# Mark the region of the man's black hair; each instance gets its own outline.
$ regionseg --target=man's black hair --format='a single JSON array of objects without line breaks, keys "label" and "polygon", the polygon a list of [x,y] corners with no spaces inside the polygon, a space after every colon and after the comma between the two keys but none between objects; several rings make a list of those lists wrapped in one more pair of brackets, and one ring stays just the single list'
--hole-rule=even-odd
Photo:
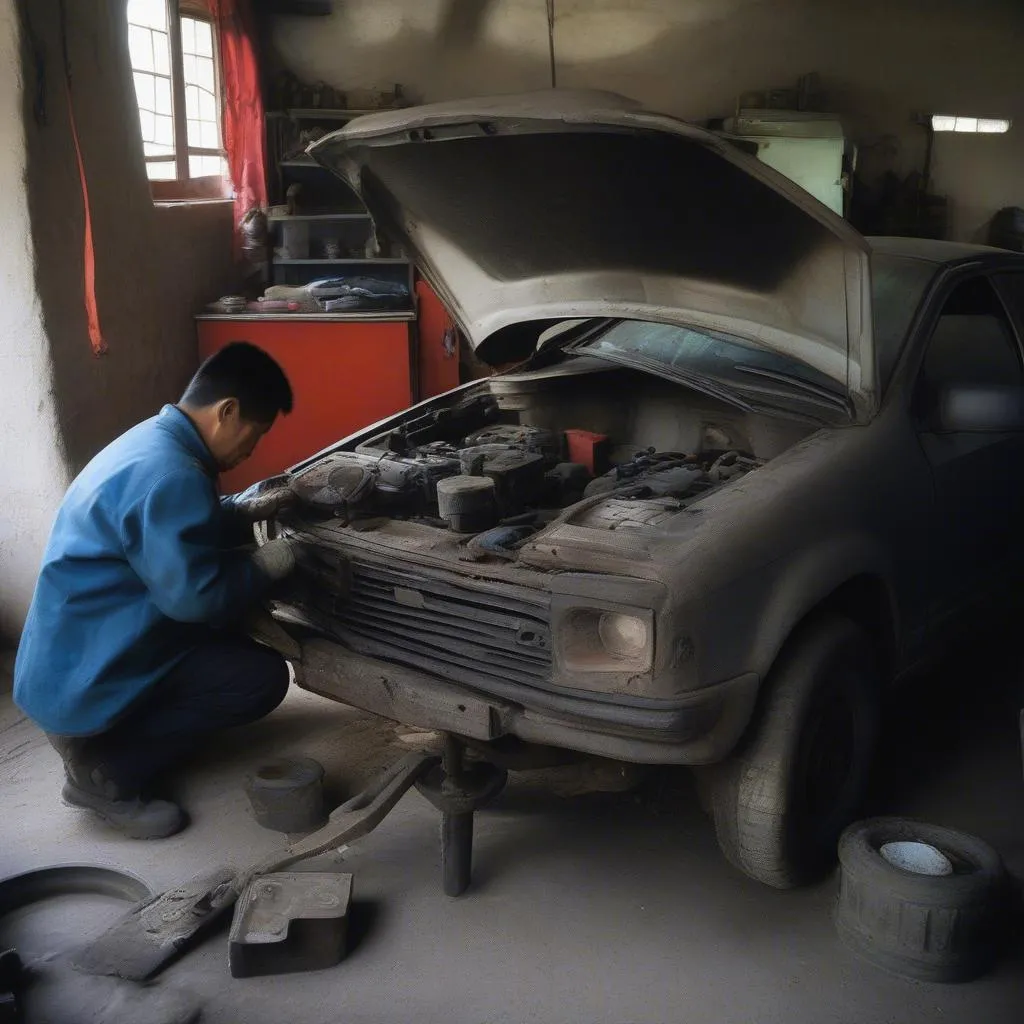
[{"label": "man's black hair", "polygon": [[270,423],[279,412],[290,413],[293,406],[292,390],[285,374],[276,361],[260,348],[246,342],[237,341],[230,343],[205,360],[201,365],[182,396],[182,403],[197,407],[212,405],[226,398],[237,398],[241,417],[252,422]]}]

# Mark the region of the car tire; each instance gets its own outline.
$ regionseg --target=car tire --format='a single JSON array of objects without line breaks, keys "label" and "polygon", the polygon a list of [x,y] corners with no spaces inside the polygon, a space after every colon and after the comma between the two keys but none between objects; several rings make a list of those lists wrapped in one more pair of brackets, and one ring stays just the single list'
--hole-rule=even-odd
[{"label": "car tire", "polygon": [[[980,839],[955,830],[897,818],[880,818],[856,823],[845,831],[838,846],[841,869],[840,892],[836,909],[836,927],[843,943],[873,964],[910,978],[940,982],[956,982],[974,979],[991,967],[999,952],[1006,934],[1008,882],[998,853]],[[950,874],[936,875],[893,865],[880,851],[889,843],[923,844],[945,857]]]},{"label": "car tire", "polygon": [[819,880],[834,866],[839,834],[859,814],[878,737],[880,678],[872,644],[866,632],[846,617],[827,616],[805,623],[786,645],[765,682],[762,702],[753,728],[728,760],[704,770],[711,790],[713,817],[718,842],[728,861],[751,878],[783,890]]}]

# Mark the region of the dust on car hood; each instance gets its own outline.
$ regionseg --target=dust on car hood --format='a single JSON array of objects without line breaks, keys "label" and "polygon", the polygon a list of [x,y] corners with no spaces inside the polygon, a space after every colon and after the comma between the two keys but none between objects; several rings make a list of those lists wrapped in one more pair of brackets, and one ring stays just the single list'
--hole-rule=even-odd
[{"label": "dust on car hood", "polygon": [[483,360],[494,357],[522,322],[592,317],[647,319],[724,332],[798,360],[837,381],[862,413],[876,407],[875,362],[871,337],[869,249],[864,237],[801,188],[715,134],[673,118],[644,111],[633,101],[611,93],[552,90],[542,93],[444,103],[364,116],[311,145],[309,154],[347,181],[367,206],[380,230],[409,250]]}]

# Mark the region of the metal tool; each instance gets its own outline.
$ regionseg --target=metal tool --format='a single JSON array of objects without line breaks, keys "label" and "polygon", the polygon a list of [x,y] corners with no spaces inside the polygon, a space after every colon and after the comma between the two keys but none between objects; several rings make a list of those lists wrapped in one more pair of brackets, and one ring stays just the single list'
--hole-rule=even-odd
[{"label": "metal tool", "polygon": [[142,902],[100,936],[81,948],[72,959],[73,966],[85,973],[116,976],[140,982],[153,976],[224,915],[254,881],[364,836],[377,826],[413,784],[442,814],[441,843],[443,887],[446,895],[459,896],[470,882],[474,812],[495,797],[506,784],[507,771],[485,762],[464,763],[464,744],[455,736],[445,735],[444,757],[426,753],[413,753],[383,771],[366,789],[333,811],[324,827],[286,846],[241,872],[222,867]]},{"label": "metal tool", "polygon": [[155,975],[201,934],[218,921],[256,877],[282,870],[302,860],[313,857],[364,836],[379,823],[420,776],[438,762],[436,755],[418,753],[409,755],[383,771],[366,789],[336,809],[324,827],[238,873],[227,867],[199,876],[187,883],[145,900],[100,936],[83,947],[71,959],[74,966],[85,973],[116,976],[140,982]]}]

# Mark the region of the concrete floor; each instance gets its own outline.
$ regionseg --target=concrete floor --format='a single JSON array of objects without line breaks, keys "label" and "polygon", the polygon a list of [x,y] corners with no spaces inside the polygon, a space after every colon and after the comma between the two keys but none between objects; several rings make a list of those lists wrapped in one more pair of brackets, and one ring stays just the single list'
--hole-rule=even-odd
[{"label": "concrete floor", "polygon": [[[1024,1019],[1024,950],[1016,946],[987,977],[962,987],[920,984],[884,974],[856,960],[837,943],[830,918],[836,880],[790,894],[769,891],[735,873],[720,858],[685,771],[656,772],[637,793],[557,795],[558,773],[517,779],[493,808],[478,815],[474,887],[464,898],[452,902],[440,892],[436,814],[417,793],[410,793],[377,831],[329,862],[355,873],[354,947],[340,967],[310,974],[233,981],[226,963],[226,934],[216,934],[165,973],[159,986],[189,988],[205,1005],[203,1020],[216,1024],[436,1022],[685,1022],[689,1024],[901,1024],[958,1021],[1010,1024]],[[185,772],[179,793],[194,819],[183,835],[152,844],[122,841],[58,802],[58,761],[39,733],[5,699],[0,714],[0,875],[57,863],[99,863],[128,868],[161,889],[219,862],[243,863],[273,849],[279,838],[254,824],[241,788],[246,768],[264,755],[305,752],[323,761],[339,795],[352,792],[368,774],[405,750],[392,725],[296,691],[272,718],[228,737]],[[975,832],[995,844],[1018,879],[1024,876],[1024,794],[1016,720],[1024,692],[1024,653],[997,650],[984,672],[964,658],[903,693],[894,703],[871,811],[911,815]],[[62,925],[58,920],[50,940],[59,944]],[[562,790],[575,779],[561,772]]]}]

